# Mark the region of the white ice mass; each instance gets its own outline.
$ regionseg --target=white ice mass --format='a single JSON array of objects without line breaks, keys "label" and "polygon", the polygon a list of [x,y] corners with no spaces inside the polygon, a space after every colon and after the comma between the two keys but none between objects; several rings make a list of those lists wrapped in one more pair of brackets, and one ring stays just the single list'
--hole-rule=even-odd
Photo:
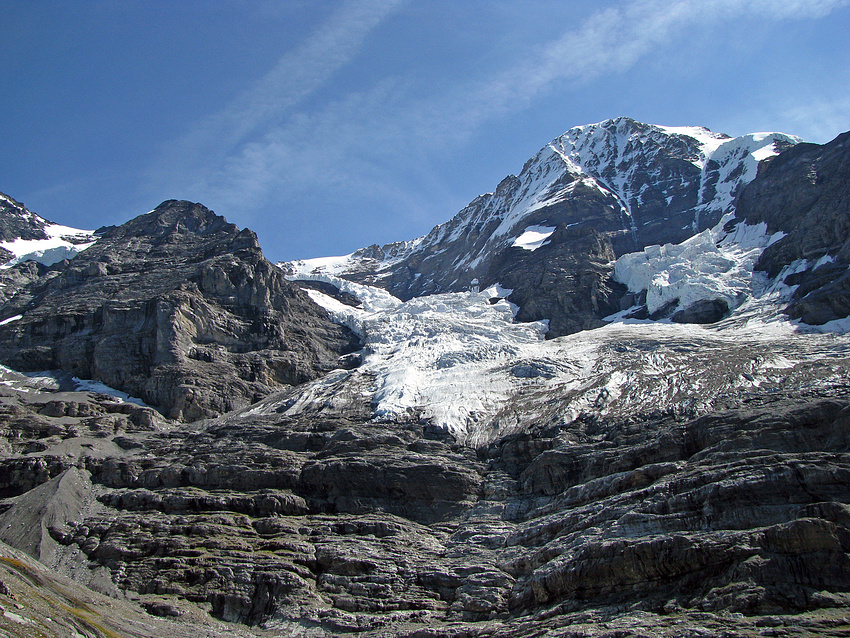
[{"label": "white ice mass", "polygon": [[[799,334],[798,327],[777,315],[777,300],[769,294],[751,298],[753,260],[770,239],[762,227],[739,226],[731,233],[713,241],[716,229],[688,243],[633,255],[630,270],[635,281],[653,281],[660,271],[685,267],[685,255],[691,254],[702,280],[689,289],[683,284],[674,289],[695,299],[704,291],[748,298],[727,320],[713,326],[614,320],[609,326],[545,341],[546,323],[515,323],[510,305],[503,300],[490,304],[492,294],[507,292],[498,285],[479,294],[464,292],[419,297],[404,303],[380,289],[353,283],[325,274],[308,277],[330,283],[361,299],[361,306],[355,309],[313,289],[307,292],[338,321],[351,327],[364,339],[363,364],[354,370],[340,370],[303,388],[296,403],[286,405],[285,414],[293,415],[355,396],[369,396],[375,421],[406,420],[428,422],[451,433],[459,440],[472,445],[483,444],[505,434],[545,424],[552,419],[574,419],[587,412],[626,414],[669,409],[699,411],[725,392],[780,382],[801,362],[812,358],[821,349],[850,348],[850,335]],[[281,400],[272,398],[250,408],[250,412],[281,411]]]},{"label": "white ice mass", "polygon": [[723,217],[718,225],[702,232],[677,245],[649,246],[642,251],[623,255],[615,262],[613,278],[625,284],[631,292],[646,291],[647,310],[651,314],[678,300],[678,307],[685,308],[701,300],[723,299],[731,310],[736,308],[754,294],[753,281],[753,267],[764,248],[782,237],[781,233],[768,235],[765,223],[751,226],[739,222],[731,233],[725,233],[724,226],[734,218],[731,214]]}]

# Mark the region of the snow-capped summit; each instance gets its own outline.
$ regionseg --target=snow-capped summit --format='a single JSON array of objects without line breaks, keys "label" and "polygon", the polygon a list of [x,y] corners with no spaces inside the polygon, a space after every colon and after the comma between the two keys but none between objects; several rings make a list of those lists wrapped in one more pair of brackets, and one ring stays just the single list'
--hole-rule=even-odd
[{"label": "snow-capped summit", "polygon": [[[402,299],[436,293],[465,290],[472,279],[478,278],[484,288],[498,282],[514,290],[511,300],[521,306],[520,320],[552,319],[553,334],[564,334],[596,325],[601,315],[616,311],[620,292],[609,289],[610,262],[617,257],[657,244],[678,243],[717,224],[731,208],[737,192],[756,176],[759,162],[799,143],[799,138],[779,133],[757,133],[734,138],[699,127],[656,126],[621,117],[589,125],[574,127],[542,148],[517,174],[506,177],[493,192],[479,196],[447,222],[415,240],[363,249],[344,257],[293,262],[282,265],[294,276],[323,272],[382,287]],[[564,307],[564,289],[573,299],[586,298],[585,306]],[[592,274],[578,279],[573,275],[579,271]]]}]

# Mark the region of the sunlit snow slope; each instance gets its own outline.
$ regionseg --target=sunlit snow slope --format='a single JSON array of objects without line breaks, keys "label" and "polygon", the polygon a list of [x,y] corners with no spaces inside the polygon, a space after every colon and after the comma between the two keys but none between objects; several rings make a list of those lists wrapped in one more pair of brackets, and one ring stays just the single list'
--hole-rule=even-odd
[{"label": "sunlit snow slope", "polygon": [[93,231],[78,229],[52,223],[31,212],[18,202],[0,192],[0,251],[0,261],[4,262],[1,267],[8,267],[27,260],[33,260],[48,265],[70,258],[92,245],[96,238]]}]

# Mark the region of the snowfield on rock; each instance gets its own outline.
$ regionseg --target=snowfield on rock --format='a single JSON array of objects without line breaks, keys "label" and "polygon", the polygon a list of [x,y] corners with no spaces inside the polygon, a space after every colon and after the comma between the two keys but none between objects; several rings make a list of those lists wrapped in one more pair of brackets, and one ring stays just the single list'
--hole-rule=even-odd
[{"label": "snowfield on rock", "polygon": [[[432,261],[462,245],[449,270],[470,273],[490,262],[499,252],[513,246],[532,251],[546,244],[556,226],[530,221],[571,201],[578,191],[594,191],[617,209],[621,224],[619,235],[632,237],[634,242],[655,223],[668,223],[643,210],[655,187],[663,188],[670,216],[687,209],[689,213],[676,222],[687,225],[680,230],[697,233],[722,214],[730,211],[739,188],[756,177],[759,162],[777,154],[783,147],[800,143],[800,138],[780,133],[753,133],[734,138],[699,127],[675,127],[640,125],[624,117],[570,129],[544,147],[524,165],[517,177],[509,176],[494,192],[482,194],[449,221],[433,228],[427,235],[408,241],[361,249],[349,255],[299,260],[279,264],[292,275],[319,274],[342,276],[369,271],[379,279],[391,277],[394,267],[418,254],[417,264]],[[693,166],[690,196],[676,190],[689,180],[670,173],[671,168],[657,159],[666,153]],[[454,279],[447,287],[456,290],[473,278]],[[587,220],[576,220],[566,226],[580,225]],[[424,276],[412,289],[427,282]]]},{"label": "snowfield on rock", "polygon": [[14,254],[14,258],[1,266],[5,268],[29,260],[37,261],[45,265],[51,265],[64,259],[70,259],[80,252],[93,245],[97,238],[93,231],[77,229],[57,224],[49,224],[44,226],[44,231],[47,235],[48,239],[23,239],[19,238],[12,241],[0,242],[0,246]]},{"label": "snowfield on rock", "polygon": [[[302,277],[330,283],[362,300],[360,308],[349,307],[321,292],[306,289],[313,299],[327,309],[333,319],[349,326],[364,338],[364,360],[358,369],[334,373],[299,390],[297,400],[288,399],[286,414],[292,415],[356,396],[370,403],[374,421],[419,420],[450,432],[457,440],[473,446],[483,445],[508,434],[557,425],[585,416],[634,416],[662,412],[699,414],[716,408],[725,396],[739,396],[749,389],[776,392],[847,382],[850,335],[809,333],[778,315],[779,293],[751,296],[752,264],[766,241],[763,229],[739,228],[717,247],[705,237],[685,246],[667,247],[668,259],[643,255],[646,263],[669,269],[679,255],[704,252],[708,263],[726,259],[726,292],[747,295],[748,301],[723,322],[710,326],[643,321],[616,321],[605,327],[545,341],[546,323],[513,323],[513,310],[504,299],[490,303],[497,293],[496,287],[479,293],[449,293],[422,297],[403,303],[382,290],[323,274]],[[281,400],[274,397],[251,408],[250,413],[280,411]],[[697,257],[694,268],[703,269]]]}]

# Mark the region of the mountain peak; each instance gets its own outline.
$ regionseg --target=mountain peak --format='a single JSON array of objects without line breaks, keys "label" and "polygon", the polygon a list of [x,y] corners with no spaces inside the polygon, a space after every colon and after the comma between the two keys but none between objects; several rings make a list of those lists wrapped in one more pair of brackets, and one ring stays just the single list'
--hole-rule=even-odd
[{"label": "mountain peak", "polygon": [[209,236],[217,233],[238,234],[239,228],[200,203],[171,199],[163,202],[150,212],[139,216],[118,227],[105,228],[101,234],[112,233],[119,233],[123,236],[146,237],[152,238],[176,234],[189,234],[203,236]]},{"label": "mountain peak", "polygon": [[[474,277],[485,287],[498,283],[514,290],[512,302],[528,301],[531,295],[540,296],[540,284],[518,265],[543,260],[553,269],[558,260],[571,265],[585,247],[590,230],[598,231],[603,246],[596,252],[618,256],[655,244],[678,243],[715,225],[730,210],[741,187],[755,177],[759,163],[801,140],[781,133],[758,133],[735,138],[697,126],[657,126],[623,116],[573,128],[550,142],[524,164],[518,175],[504,178],[495,190],[476,198],[450,220],[437,226],[423,237],[405,243],[403,251],[385,259],[365,258],[359,253],[333,260],[310,260],[288,266],[292,272],[308,273],[322,270],[383,287],[401,299],[464,289]],[[594,324],[589,319],[561,324],[553,316],[578,317],[575,309],[560,309],[556,302],[541,304],[541,313],[522,317],[526,319],[552,318],[552,334],[562,334]],[[527,231],[542,238],[533,250],[522,251]],[[592,304],[601,313],[612,311],[613,290],[607,301],[598,299]],[[594,265],[595,277],[605,279],[605,264]],[[570,233],[554,232],[559,228],[570,228]],[[560,298],[555,286],[551,294]]]}]

